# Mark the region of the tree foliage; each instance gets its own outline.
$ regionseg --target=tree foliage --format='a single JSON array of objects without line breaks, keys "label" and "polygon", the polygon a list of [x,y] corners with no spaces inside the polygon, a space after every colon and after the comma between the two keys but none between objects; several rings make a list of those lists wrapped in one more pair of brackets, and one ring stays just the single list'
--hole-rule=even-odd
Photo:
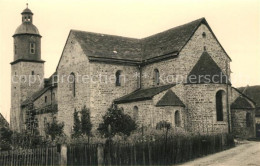
[{"label": "tree foliage", "polygon": [[160,129],[158,130],[165,129],[170,129],[171,127],[171,123],[170,123],[166,121],[161,121],[156,124],[156,129]]},{"label": "tree foliage", "polygon": [[81,112],[81,130],[83,135],[87,135],[90,136],[92,127],[92,125],[90,117],[90,110],[86,108],[86,107],[85,105]]},{"label": "tree foliage", "polygon": [[4,128],[0,128],[0,150],[9,150],[11,149],[12,139],[13,132],[8,128],[6,127],[2,127]]},{"label": "tree foliage", "polygon": [[[130,135],[132,131],[134,131],[137,127],[137,125],[133,119],[128,115],[123,113],[123,110],[118,108],[117,105],[112,105],[108,110],[106,114],[103,117],[103,122],[99,124],[98,131],[103,135],[106,137],[113,136],[116,134],[120,134],[121,133],[128,136]],[[111,131],[109,132],[108,128],[109,124],[111,127]]]},{"label": "tree foliage", "polygon": [[30,135],[35,135],[35,136],[39,135],[38,126],[38,121],[36,117],[36,110],[34,106],[33,102],[30,102],[27,107],[28,109],[26,113],[26,119],[25,123],[26,127],[26,132],[32,134]]},{"label": "tree foliage", "polygon": [[49,135],[50,136],[52,141],[56,139],[55,138],[58,136],[61,136],[63,134],[64,124],[65,123],[58,123],[55,117],[53,117],[53,119],[52,123],[47,123],[47,125],[45,129],[46,135]]},{"label": "tree foliage", "polygon": [[82,129],[81,125],[81,121],[80,121],[78,113],[76,109],[75,110],[73,115],[74,119],[73,132],[72,137],[75,138],[79,137],[81,134],[81,127]]}]

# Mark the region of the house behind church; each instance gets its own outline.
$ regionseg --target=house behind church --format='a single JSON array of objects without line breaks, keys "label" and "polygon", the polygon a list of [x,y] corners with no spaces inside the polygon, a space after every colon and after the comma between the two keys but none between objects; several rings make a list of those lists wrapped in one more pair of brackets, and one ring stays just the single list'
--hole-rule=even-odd
[{"label": "house behind church", "polygon": [[9,123],[7,121],[2,115],[0,112],[0,129],[4,127],[7,128],[9,127]]},{"label": "house behind church", "polygon": [[[64,130],[67,135],[71,134],[73,126],[73,114],[75,109],[79,111],[85,106],[91,110],[91,120],[96,130],[107,110],[113,103],[123,108],[125,112],[134,118],[139,125],[155,127],[157,123],[163,120],[170,122],[173,126],[182,128],[186,131],[211,134],[232,132],[241,137],[254,137],[254,130],[255,102],[231,86],[230,77],[230,65],[231,59],[217,39],[205,18],[202,18],[191,22],[142,39],[138,39],[74,30],[70,31],[55,73],[42,84],[39,80],[30,85],[22,80],[12,83],[11,128],[22,132],[25,128],[24,123],[28,113],[28,104],[32,102],[37,112],[40,133],[45,136],[44,129],[45,125],[52,120],[53,115],[60,121],[65,123]],[[33,13],[27,8],[22,13],[22,24],[17,29],[14,35],[14,60],[11,64],[12,70],[11,77],[20,77],[25,74],[25,79],[33,75],[44,79],[44,62],[41,58],[40,44],[41,36],[37,28],[33,25],[32,20]],[[245,118],[250,121],[249,125],[242,126],[234,121],[240,118]],[[242,135],[239,130],[245,131]]]}]

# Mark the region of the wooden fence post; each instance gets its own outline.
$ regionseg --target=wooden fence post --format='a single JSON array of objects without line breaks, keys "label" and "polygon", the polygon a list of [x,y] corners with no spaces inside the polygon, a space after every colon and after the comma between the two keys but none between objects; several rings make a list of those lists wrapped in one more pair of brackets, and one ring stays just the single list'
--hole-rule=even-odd
[{"label": "wooden fence post", "polygon": [[104,164],[104,148],[102,144],[98,144],[97,151],[98,165],[99,166],[105,165]]},{"label": "wooden fence post", "polygon": [[61,145],[60,158],[60,165],[62,166],[66,166],[67,164],[67,146],[65,145]]}]

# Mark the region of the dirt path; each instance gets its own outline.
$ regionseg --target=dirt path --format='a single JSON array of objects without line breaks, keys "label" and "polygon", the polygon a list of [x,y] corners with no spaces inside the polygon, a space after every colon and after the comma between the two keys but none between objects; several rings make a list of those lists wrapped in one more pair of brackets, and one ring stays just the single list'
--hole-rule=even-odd
[{"label": "dirt path", "polygon": [[253,166],[260,166],[260,142],[253,142],[253,141],[238,146],[234,148],[221,152],[214,154],[201,158],[182,164],[182,166],[248,166],[246,165]]}]

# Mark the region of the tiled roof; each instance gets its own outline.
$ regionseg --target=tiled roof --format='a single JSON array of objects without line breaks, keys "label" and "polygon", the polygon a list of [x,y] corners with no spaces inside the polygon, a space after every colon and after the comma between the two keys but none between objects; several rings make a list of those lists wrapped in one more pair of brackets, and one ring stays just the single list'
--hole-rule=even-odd
[{"label": "tiled roof", "polygon": [[9,125],[9,124],[5,118],[3,117],[1,113],[0,114],[0,128],[3,127],[8,127]]},{"label": "tiled roof", "polygon": [[137,39],[130,38],[117,36],[88,32],[73,30],[71,32],[79,43],[85,54],[89,57],[102,58],[123,59],[130,60],[141,61],[142,49],[141,41]]},{"label": "tiled roof", "polygon": [[49,86],[47,87],[46,87],[42,89],[41,89],[33,94],[31,97],[22,102],[22,106],[26,106],[28,104],[32,101],[34,101],[42,95],[47,91],[53,87]]},{"label": "tiled roof", "polygon": [[226,83],[230,84],[230,83],[227,76],[224,74],[220,68],[206,51],[204,51],[201,56],[200,58],[193,68],[189,74],[187,78],[187,83],[190,84],[198,84],[209,83],[226,84]]},{"label": "tiled roof", "polygon": [[53,73],[48,79],[45,79],[45,87],[49,86],[53,86],[57,85],[58,81],[57,83],[57,72]]},{"label": "tiled roof", "polygon": [[196,20],[183,25],[179,26],[173,28],[154,35],[142,39],[143,45],[143,50],[144,56],[143,54],[144,59],[148,59],[167,54],[176,52],[180,52],[181,50],[186,44],[192,36],[197,29],[201,23],[205,23],[206,22],[205,18],[201,18],[201,19]]},{"label": "tiled roof", "polygon": [[240,96],[231,104],[231,108],[234,109],[254,109],[254,108],[248,101],[245,97],[241,96]]},{"label": "tiled roof", "polygon": [[35,101],[36,100],[41,96],[47,91],[50,89],[58,87],[57,86],[57,81],[56,83],[57,79],[57,74],[56,72],[54,73],[47,79],[45,79],[44,88],[43,88],[36,92],[29,98],[22,102],[22,106],[26,106],[28,104],[32,101]]},{"label": "tiled roof", "polygon": [[138,101],[149,100],[151,100],[153,97],[154,96],[176,85],[174,84],[169,84],[171,85],[167,85],[156,87],[144,89],[140,89],[133,92],[127,95],[122,97],[115,100],[114,101],[115,104],[126,103]]},{"label": "tiled roof", "polygon": [[249,97],[253,100],[255,101],[257,107],[260,107],[260,86],[258,85],[259,86],[254,86],[242,87],[238,88],[241,92]]},{"label": "tiled roof", "polygon": [[185,106],[181,100],[179,98],[172,90],[168,90],[164,96],[160,99],[156,105],[157,106],[178,106],[185,107]]},{"label": "tiled roof", "polygon": [[130,38],[118,36],[103,34],[81,31],[75,30],[71,30],[70,35],[74,35],[81,46],[84,52],[88,57],[90,59],[94,59],[96,60],[101,59],[105,59],[109,61],[117,60],[121,60],[132,61],[136,63],[147,63],[147,61],[151,61],[153,59],[162,59],[166,57],[176,57],[181,50],[186,44],[200,25],[205,24],[214,36],[214,34],[205,19],[206,18],[202,18],[177,27],[176,27],[154,35],[145,38],[139,39]]}]

